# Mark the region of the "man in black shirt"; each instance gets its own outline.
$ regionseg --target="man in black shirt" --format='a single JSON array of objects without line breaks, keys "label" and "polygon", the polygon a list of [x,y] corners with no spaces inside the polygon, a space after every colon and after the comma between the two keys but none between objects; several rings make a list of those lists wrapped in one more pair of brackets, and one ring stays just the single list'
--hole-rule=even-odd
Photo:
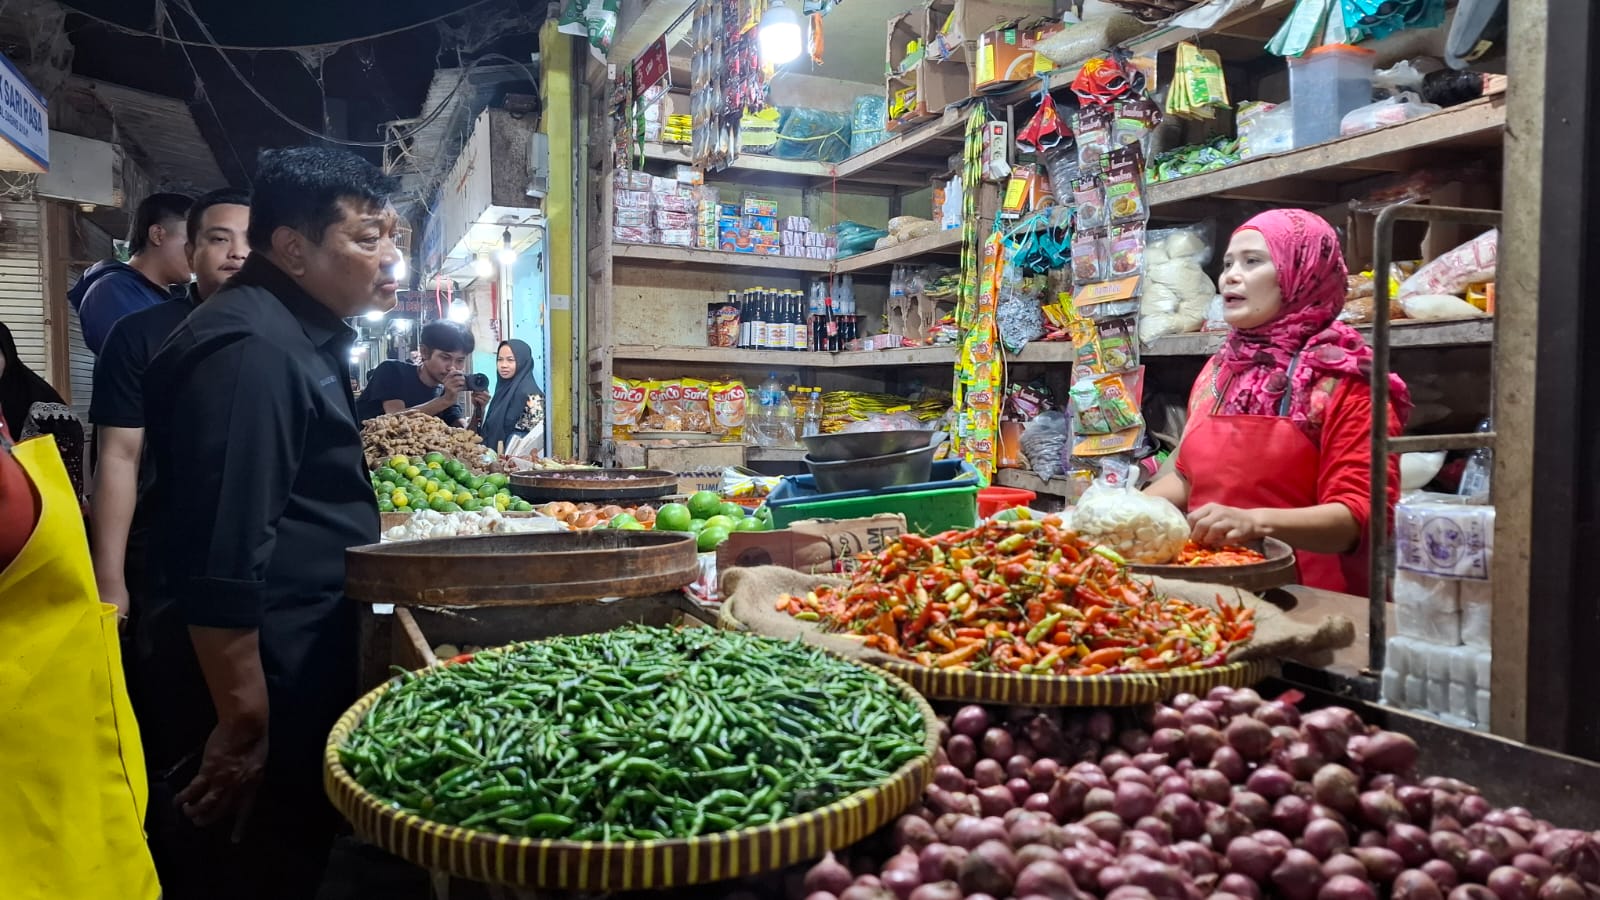
[{"label": "man in black shirt", "polygon": [[227,188],[207,193],[196,200],[188,213],[186,259],[196,278],[185,294],[123,317],[112,328],[95,362],[94,389],[89,414],[99,448],[92,503],[91,535],[97,581],[102,601],[115,604],[124,617],[130,613],[130,580],[137,591],[149,513],[136,502],[150,490],[154,475],[153,466],[143,458],[145,414],[142,381],[149,362],[174,330],[202,300],[214,294],[238,271],[248,254],[249,197],[245,191]]},{"label": "man in black shirt", "polygon": [[379,519],[366,469],[347,367],[355,334],[342,319],[396,304],[396,214],[388,199],[395,182],[369,163],[344,151],[310,147],[263,152],[256,177],[248,235],[253,254],[233,280],[180,325],[152,363],[145,379],[149,444],[157,466],[160,576],[182,610],[217,716],[193,777],[174,799],[191,820],[216,838],[211,854],[175,860],[187,868],[208,865],[217,880],[196,884],[161,871],[167,898],[313,898],[338,819],[321,790],[320,755],[329,728],[357,694],[355,606],[343,596],[345,549],[379,540]]},{"label": "man in black shirt", "polygon": [[419,366],[395,360],[384,361],[374,370],[357,401],[358,413],[362,422],[380,415],[408,411],[437,416],[452,427],[464,427],[470,417],[465,409],[468,400],[479,407],[487,404],[489,398],[486,392],[468,392],[465,373],[467,362],[474,345],[472,334],[465,328],[450,321],[435,321],[424,327],[419,336],[422,360]]}]

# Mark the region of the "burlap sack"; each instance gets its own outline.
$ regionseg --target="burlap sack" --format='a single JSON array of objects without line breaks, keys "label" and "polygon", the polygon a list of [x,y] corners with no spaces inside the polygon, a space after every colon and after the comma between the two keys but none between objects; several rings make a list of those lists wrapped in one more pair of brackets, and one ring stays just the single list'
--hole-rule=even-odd
[{"label": "burlap sack", "polygon": [[[777,566],[729,569],[722,576],[723,607],[719,614],[719,625],[785,639],[799,638],[841,654],[872,663],[894,659],[863,647],[859,638],[825,632],[815,623],[804,622],[774,608],[778,598],[786,594],[801,596],[821,585],[846,585],[844,578],[810,575]],[[1291,659],[1311,665],[1326,665],[1332,651],[1351,645],[1357,636],[1354,624],[1344,616],[1328,616],[1315,623],[1296,622],[1278,607],[1253,594],[1226,587],[1158,578],[1153,580],[1158,591],[1215,609],[1219,595],[1231,605],[1243,603],[1255,610],[1257,628],[1253,640],[1230,653],[1230,662],[1258,659]]]}]

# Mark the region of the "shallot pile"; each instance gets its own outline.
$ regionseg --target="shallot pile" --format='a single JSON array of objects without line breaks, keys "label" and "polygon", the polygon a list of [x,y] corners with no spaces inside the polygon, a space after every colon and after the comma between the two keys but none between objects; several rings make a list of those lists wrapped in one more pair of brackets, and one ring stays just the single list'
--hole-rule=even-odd
[{"label": "shallot pile", "polygon": [[1366,726],[1352,711],[1336,707],[1302,713],[1290,702],[1264,700],[1254,689],[1216,688],[1204,698],[1186,694],[1140,713],[963,707],[943,722],[943,745],[921,806],[895,823],[892,857],[871,871],[854,873],[831,854],[805,874],[805,900],[1077,900],[1099,896],[1113,900],[1264,900],[1571,900],[1600,896],[1600,836],[1553,826],[1520,808],[1495,809],[1474,787],[1450,778],[1416,776],[1418,746],[1407,736]]}]

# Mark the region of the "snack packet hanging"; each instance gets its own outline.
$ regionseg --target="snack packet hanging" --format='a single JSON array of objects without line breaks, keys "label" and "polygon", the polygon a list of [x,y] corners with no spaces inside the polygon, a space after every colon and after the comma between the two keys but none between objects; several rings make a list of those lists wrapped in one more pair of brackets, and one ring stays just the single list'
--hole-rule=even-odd
[{"label": "snack packet hanging", "polygon": [[1109,221],[1114,224],[1145,221],[1148,217],[1148,211],[1143,197],[1141,156],[1137,147],[1123,147],[1113,150],[1106,158],[1107,164],[1104,186]]},{"label": "snack packet hanging", "polygon": [[1082,285],[1105,280],[1108,276],[1106,244],[1107,235],[1103,229],[1086,229],[1075,232],[1072,245],[1072,267],[1075,284]]},{"label": "snack packet hanging", "polygon": [[1129,316],[1111,318],[1098,322],[1100,356],[1105,372],[1124,372],[1137,368],[1139,364],[1138,348],[1134,318]]},{"label": "snack packet hanging", "polygon": [[1031,153],[1038,153],[1056,146],[1062,141],[1066,127],[1062,121],[1052,96],[1048,90],[1040,92],[1039,106],[1033,115],[1016,136],[1015,141],[1019,148]]},{"label": "snack packet hanging", "polygon": [[1097,172],[1101,168],[1105,154],[1112,149],[1112,120],[1110,111],[1103,107],[1090,105],[1080,108],[1073,121],[1073,130],[1075,137],[1080,173]]},{"label": "snack packet hanging", "polygon": [[1108,216],[1103,187],[1098,173],[1081,170],[1071,185],[1073,201],[1075,205],[1075,227],[1080,230],[1091,230],[1103,227],[1108,224]]},{"label": "snack packet hanging", "polygon": [[1143,97],[1125,97],[1117,101],[1114,106],[1115,113],[1113,143],[1117,146],[1138,147],[1142,158],[1149,158],[1151,136],[1162,120],[1160,108],[1153,102]]},{"label": "snack packet hanging", "polygon": [[1110,254],[1110,278],[1125,278],[1142,274],[1144,270],[1145,238],[1145,225],[1141,222],[1113,226],[1109,242]]}]

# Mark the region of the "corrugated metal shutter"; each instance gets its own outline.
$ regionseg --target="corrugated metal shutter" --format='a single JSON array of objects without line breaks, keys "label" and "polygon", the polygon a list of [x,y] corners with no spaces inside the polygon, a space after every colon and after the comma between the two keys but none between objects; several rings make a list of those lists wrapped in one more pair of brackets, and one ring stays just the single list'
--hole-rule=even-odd
[{"label": "corrugated metal shutter", "polygon": [[4,322],[15,337],[21,361],[40,374],[47,373],[45,311],[42,290],[40,205],[36,202],[0,199],[0,322]]},{"label": "corrugated metal shutter", "polygon": [[[68,335],[69,365],[72,384],[72,407],[86,422],[92,396],[95,355],[85,346],[80,319],[76,311],[68,304]],[[97,260],[109,258],[114,255],[114,245],[111,237],[93,223],[83,218],[77,218],[76,230],[83,243],[83,249],[88,259]],[[87,269],[77,265],[69,265],[67,271],[68,290],[75,286]]]}]

